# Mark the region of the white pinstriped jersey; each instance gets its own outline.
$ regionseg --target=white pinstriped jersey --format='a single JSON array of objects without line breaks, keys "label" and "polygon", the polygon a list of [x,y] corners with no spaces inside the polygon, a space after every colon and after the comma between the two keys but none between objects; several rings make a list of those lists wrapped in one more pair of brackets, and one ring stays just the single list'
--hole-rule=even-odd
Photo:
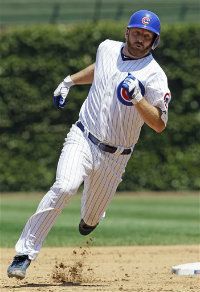
[{"label": "white pinstriped jersey", "polygon": [[110,40],[106,40],[100,44],[97,51],[94,76],[94,79],[87,98],[81,107],[79,118],[88,130],[102,142],[112,145],[126,147],[130,147],[137,143],[140,134],[141,128],[144,123],[138,112],[132,103],[126,99],[126,96],[121,88],[121,83],[129,72],[140,81],[144,88],[143,96],[151,104],[158,107],[162,110],[164,123],[167,124],[168,105],[170,98],[170,92],[168,87],[167,78],[163,70],[155,60],[151,54],[141,59],[131,59],[124,56],[122,50],[124,43]]},{"label": "white pinstriped jersey", "polygon": [[[75,125],[73,125],[65,141],[59,160],[56,175],[56,181],[41,201],[36,211],[29,219],[15,247],[18,255],[28,255],[30,260],[34,260],[42,247],[42,243],[64,207],[69,203],[71,197],[75,194],[84,180],[84,189],[81,204],[81,217],[86,224],[93,226],[99,223],[104,213],[113,197],[120,182],[126,166],[131,154],[127,155],[123,155],[119,152],[112,154],[104,151],[100,151],[98,147],[89,140],[87,133],[83,132]],[[152,104],[161,108],[165,113],[165,123],[167,120],[167,102],[170,99],[166,76],[160,67],[156,62],[151,55],[138,60],[131,60],[125,57],[120,53],[124,43],[107,40],[99,46],[97,53],[94,80],[88,96],[83,105],[80,112],[80,118],[86,129],[102,141],[114,146],[130,147],[137,142],[143,122],[134,106],[127,98],[126,92],[121,87],[121,83],[129,72],[137,78],[142,84],[141,90],[146,99]]]}]

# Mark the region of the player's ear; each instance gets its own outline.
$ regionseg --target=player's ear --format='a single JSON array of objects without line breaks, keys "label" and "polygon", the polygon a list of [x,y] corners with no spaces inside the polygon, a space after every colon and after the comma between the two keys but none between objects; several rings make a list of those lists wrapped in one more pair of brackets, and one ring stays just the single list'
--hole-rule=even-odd
[{"label": "player's ear", "polygon": [[129,28],[126,28],[125,33],[125,39],[127,42],[129,33]]}]

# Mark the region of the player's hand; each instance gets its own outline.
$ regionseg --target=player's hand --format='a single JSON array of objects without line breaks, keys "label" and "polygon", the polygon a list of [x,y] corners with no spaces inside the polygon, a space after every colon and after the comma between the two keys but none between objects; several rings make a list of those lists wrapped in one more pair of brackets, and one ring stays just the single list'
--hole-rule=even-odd
[{"label": "player's hand", "polygon": [[142,96],[139,84],[139,82],[132,74],[128,73],[128,75],[124,80],[122,84],[122,87],[126,90],[127,94],[128,95],[130,99],[133,103],[134,104],[138,103],[142,98],[143,100],[143,96]]},{"label": "player's hand", "polygon": [[70,76],[67,76],[58,86],[54,92],[53,100],[54,104],[57,108],[64,108],[65,104],[67,103],[67,99],[66,98],[69,92],[70,87],[74,84]]}]

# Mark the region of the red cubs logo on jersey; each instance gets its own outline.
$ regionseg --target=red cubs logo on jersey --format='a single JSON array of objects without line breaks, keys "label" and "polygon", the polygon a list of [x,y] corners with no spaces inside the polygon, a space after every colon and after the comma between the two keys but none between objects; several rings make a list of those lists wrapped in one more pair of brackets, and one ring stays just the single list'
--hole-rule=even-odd
[{"label": "red cubs logo on jersey", "polygon": [[118,85],[117,90],[117,96],[120,102],[125,105],[128,106],[133,106],[133,103],[131,102],[129,97],[125,88],[122,87],[122,85],[123,81]]},{"label": "red cubs logo on jersey", "polygon": [[151,17],[146,16],[144,17],[143,17],[141,21],[142,21],[142,24],[147,25],[149,24],[151,19],[149,18]]},{"label": "red cubs logo on jersey", "polygon": [[164,96],[164,99],[165,107],[168,108],[169,103],[171,99],[171,95],[169,91],[168,94],[167,92]]},{"label": "red cubs logo on jersey", "polygon": [[[118,85],[117,90],[117,97],[120,102],[124,105],[129,106],[133,106],[133,104],[129,97],[126,89],[122,87],[122,84],[124,80]],[[142,83],[138,80],[140,89],[141,90],[141,94],[144,96],[145,93],[145,89]]]}]

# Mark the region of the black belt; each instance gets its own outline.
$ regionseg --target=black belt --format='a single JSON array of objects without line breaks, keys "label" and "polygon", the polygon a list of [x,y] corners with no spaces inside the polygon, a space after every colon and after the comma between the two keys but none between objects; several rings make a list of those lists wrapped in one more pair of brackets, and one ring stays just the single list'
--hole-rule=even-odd
[{"label": "black belt", "polygon": [[[116,152],[118,148],[113,146],[108,145],[103,143],[94,136],[89,132],[88,134],[88,138],[90,139],[92,143],[96,145],[103,151],[111,153],[115,153]],[[132,151],[132,149],[131,148],[127,148],[122,151],[121,155],[127,155],[131,153]],[[76,124],[80,129],[82,132],[85,132],[85,129],[83,124],[79,121],[77,123],[76,121]]]}]

